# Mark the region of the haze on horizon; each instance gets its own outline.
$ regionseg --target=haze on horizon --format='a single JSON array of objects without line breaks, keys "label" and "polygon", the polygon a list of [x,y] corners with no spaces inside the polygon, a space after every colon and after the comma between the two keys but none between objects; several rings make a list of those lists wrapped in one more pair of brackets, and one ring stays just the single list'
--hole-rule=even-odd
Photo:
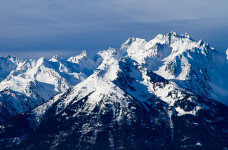
[{"label": "haze on horizon", "polygon": [[153,38],[160,33],[165,34],[172,30],[180,34],[187,32],[193,39],[197,40],[202,39],[207,42],[213,47],[220,51],[225,51],[228,47],[228,0],[200,0],[202,1],[193,0],[189,1],[185,0],[172,0],[174,1],[162,0],[158,1],[152,0],[101,0],[97,1],[87,0],[64,0],[52,0],[48,1],[42,0],[38,1],[32,0],[0,0],[0,56],[13,55],[23,58],[30,57],[37,57],[44,56],[49,57],[56,53],[65,57],[79,53],[85,49],[93,53],[109,47],[119,48],[121,44],[130,37],[137,37],[149,40]]}]

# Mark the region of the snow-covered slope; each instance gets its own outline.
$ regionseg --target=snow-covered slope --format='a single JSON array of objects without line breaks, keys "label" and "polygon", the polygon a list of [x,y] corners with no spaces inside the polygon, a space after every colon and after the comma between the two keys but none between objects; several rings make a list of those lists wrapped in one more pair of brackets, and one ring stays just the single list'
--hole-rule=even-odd
[{"label": "snow-covered slope", "polygon": [[[29,60],[21,61],[7,76],[0,84],[1,94],[1,119],[6,121],[0,124],[0,146],[6,149],[14,147],[18,149],[122,149],[221,149],[228,149],[228,107],[210,98],[214,98],[225,102],[227,96],[228,82],[227,77],[228,61],[225,53],[220,53],[201,40],[196,42],[187,34],[182,35],[172,32],[165,35],[159,35],[149,42],[143,39],[135,38],[130,38],[118,49],[111,48],[100,52],[92,59],[84,50],[80,55],[64,60],[55,56],[49,60],[42,58],[35,60]],[[16,117],[10,119],[6,117],[10,114]]]},{"label": "snow-covered slope", "polygon": [[86,74],[88,76],[92,74],[94,70],[95,69],[99,66],[102,61],[102,60],[99,55],[94,55],[96,56],[92,59],[90,55],[88,55],[87,51],[84,50],[82,53],[74,57],[70,57],[67,61],[68,61],[72,63],[77,64],[78,68],[79,68],[80,72],[82,72]]},{"label": "snow-covered slope", "polygon": [[17,66],[20,62],[22,60],[20,60],[15,57],[8,56],[6,57],[0,57],[0,82],[6,78],[12,70],[15,70]]},{"label": "snow-covered slope", "polygon": [[227,98],[228,94],[228,84],[225,79],[228,74],[228,62],[223,53],[217,52],[214,48],[210,47],[208,43],[201,41],[195,41],[187,34],[179,35],[175,32],[171,32],[165,35],[159,34],[153,39],[148,42],[143,39],[133,38],[128,39],[125,43],[121,46],[120,51],[124,51],[123,54],[128,56],[135,60],[140,64],[169,80],[173,81],[184,88],[189,90],[195,93],[203,96],[207,96],[228,104]]},{"label": "snow-covered slope", "polygon": [[[200,148],[222,148],[227,146],[227,139],[222,137],[228,137],[227,130],[227,123],[228,107],[213,100],[195,94],[182,88],[172,81],[167,80],[159,75],[144,67],[130,57],[120,57],[122,52],[114,49],[110,49],[99,53],[103,57],[103,61],[96,71],[85,80],[74,86],[65,92],[53,98],[48,104],[44,104],[31,111],[32,117],[27,118],[36,118],[36,126],[37,128],[33,134],[29,135],[27,139],[20,143],[18,149],[34,149],[39,146],[43,149],[100,149],[101,147],[107,149],[169,149],[179,149],[185,147],[185,149]],[[213,144],[203,137],[206,135],[211,137],[209,141],[213,141],[217,144]],[[205,130],[197,130],[202,127]],[[18,138],[23,139],[19,134]],[[8,126],[4,126],[6,131]],[[11,121],[9,124],[16,123]],[[219,113],[223,110],[223,114]],[[189,134],[197,132],[197,134]]]},{"label": "snow-covered slope", "polygon": [[1,58],[1,67],[2,75],[1,73],[2,80],[0,84],[0,98],[1,106],[5,111],[1,111],[0,117],[0,121],[4,121],[6,119],[18,114],[22,113],[43,103],[48,100],[52,97],[59,93],[64,92],[72,86],[77,84],[87,78],[94,71],[92,70],[96,68],[96,64],[91,58],[90,62],[83,60],[79,60],[80,63],[87,63],[82,70],[79,65],[62,59],[55,56],[49,60],[43,58],[43,57],[37,60],[32,59],[26,60],[19,60],[13,57]]}]

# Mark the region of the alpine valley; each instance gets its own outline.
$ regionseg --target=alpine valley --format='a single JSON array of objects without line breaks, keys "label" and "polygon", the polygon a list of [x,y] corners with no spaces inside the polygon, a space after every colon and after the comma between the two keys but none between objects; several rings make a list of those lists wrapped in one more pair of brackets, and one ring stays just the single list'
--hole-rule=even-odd
[{"label": "alpine valley", "polygon": [[198,41],[193,40],[188,34],[179,35],[173,31],[165,35],[160,34],[150,41],[137,38],[130,38],[118,49],[111,48],[98,52],[93,58],[85,51],[66,60],[53,56],[49,61],[45,58],[24,60],[13,57],[0,57],[0,150],[63,150],[105,149],[116,150],[121,149],[136,150],[228,150],[228,51],[223,53],[218,51],[202,40]]}]

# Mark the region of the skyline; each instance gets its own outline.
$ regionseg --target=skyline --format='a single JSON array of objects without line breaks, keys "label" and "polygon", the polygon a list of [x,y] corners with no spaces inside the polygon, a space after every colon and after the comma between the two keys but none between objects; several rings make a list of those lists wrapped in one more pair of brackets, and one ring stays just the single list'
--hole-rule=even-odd
[{"label": "skyline", "polygon": [[179,34],[183,34],[187,32],[194,40],[203,40],[219,51],[225,51],[228,47],[228,11],[226,8],[228,1],[224,0],[214,1],[216,0],[188,1],[175,0],[171,2],[167,0],[158,1],[154,1],[145,0],[141,1],[137,0],[95,1],[88,0],[83,2],[82,0],[76,1],[70,0],[64,1],[58,0],[44,1],[26,0],[18,1],[14,0],[6,1],[0,0],[0,34],[0,56],[13,55],[22,58],[31,58],[44,56],[48,57],[57,54],[63,57],[67,57],[78,54],[83,50],[93,53],[110,47],[117,48],[130,37],[134,37],[146,39],[147,41],[152,39],[158,34],[165,34],[171,31],[175,31]]}]

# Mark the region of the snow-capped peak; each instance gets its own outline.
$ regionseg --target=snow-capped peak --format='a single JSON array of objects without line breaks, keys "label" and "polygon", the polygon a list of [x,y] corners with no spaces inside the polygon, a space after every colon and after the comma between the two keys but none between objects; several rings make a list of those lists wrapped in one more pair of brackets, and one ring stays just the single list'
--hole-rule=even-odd
[{"label": "snow-capped peak", "polygon": [[123,50],[124,50],[131,46],[131,44],[137,43],[141,43],[145,42],[145,39],[138,38],[132,37],[130,38],[125,42],[122,44],[120,49]]},{"label": "snow-capped peak", "polygon": [[57,62],[59,58],[58,55],[55,55],[48,61]]},{"label": "snow-capped peak", "polygon": [[74,63],[79,64],[82,59],[86,59],[88,56],[88,55],[86,50],[82,50],[84,51],[78,55],[74,57],[71,57],[67,60],[70,62]]},{"label": "snow-capped peak", "polygon": [[132,37],[130,38],[125,42],[123,43],[121,47],[126,46],[124,45],[129,45],[137,40],[135,39],[137,38]]},{"label": "snow-capped peak", "polygon": [[166,35],[171,36],[176,36],[177,38],[178,34],[176,32],[172,31],[170,32]]},{"label": "snow-capped peak", "polygon": [[[164,35],[160,34],[150,41],[138,38],[130,38],[118,49],[110,48],[106,51],[102,51],[92,58],[84,51],[80,54],[67,60],[60,59],[55,55],[48,61],[43,57],[37,60],[25,60],[18,65],[13,62],[14,58],[0,58],[0,75],[4,80],[0,82],[0,138],[0,145],[5,149],[9,145],[23,144],[11,149],[35,149],[44,143],[42,149],[123,149],[175,149],[180,149],[190,145],[191,147],[200,146],[204,149],[210,147],[214,149],[225,148],[228,134],[227,129],[227,107],[210,99],[216,97],[220,99],[228,97],[228,83],[227,79],[228,65],[228,52],[220,54],[203,41],[195,41],[187,34],[178,35],[175,31]],[[203,135],[212,137],[209,142]],[[1,122],[9,120],[6,124],[1,125]],[[212,145],[219,142],[219,145]]]},{"label": "snow-capped peak", "polygon": [[183,36],[183,37],[191,39],[190,35],[187,33],[180,35]]},{"label": "snow-capped peak", "polygon": [[[218,52],[207,43],[201,40],[197,41],[193,40],[188,33],[179,35],[175,32],[171,31],[165,35],[161,34],[158,35],[153,39],[148,42],[144,39],[134,38],[130,38],[125,42],[121,45],[120,51],[114,49],[110,49],[106,52],[102,52],[103,58],[107,56],[112,56],[108,59],[104,59],[101,68],[105,66],[104,62],[111,63],[112,58],[130,57],[141,65],[151,70],[165,78],[171,80],[173,80],[180,85],[193,92],[198,94],[215,98],[211,92],[210,82],[217,83],[217,80],[212,79],[214,73],[216,58],[215,56]],[[220,76],[225,76],[224,71]],[[228,87],[228,85],[225,86]]]},{"label": "snow-capped peak", "polygon": [[[68,60],[59,59],[57,55],[53,56],[50,60],[47,60],[43,57],[37,60],[33,59],[22,61],[17,60],[15,57],[0,57],[0,91],[7,89],[23,94],[28,97],[37,99],[37,95],[43,99],[42,102],[43,102],[58,93],[62,92],[84,80],[95,72],[101,70],[102,78],[107,81],[114,81],[118,76],[117,72],[121,71],[119,63],[123,58],[128,58],[139,65],[153,72],[167,80],[172,81],[183,88],[200,95],[216,99],[226,98],[228,95],[227,91],[228,87],[228,83],[223,81],[227,75],[226,66],[218,68],[220,61],[217,61],[217,54],[216,50],[210,47],[208,43],[201,41],[194,41],[187,33],[179,35],[175,32],[171,32],[165,35],[160,34],[150,41],[138,38],[130,38],[125,42],[122,45],[120,49],[116,49],[110,48],[107,50],[100,51],[95,57],[91,58],[85,50],[77,56],[70,57]],[[227,62],[226,57],[228,60],[228,49],[225,56],[221,57],[222,60]],[[138,73],[136,70],[134,73]]]},{"label": "snow-capped peak", "polygon": [[78,55],[78,59],[83,58],[88,56],[88,54],[86,50],[84,50]]}]

